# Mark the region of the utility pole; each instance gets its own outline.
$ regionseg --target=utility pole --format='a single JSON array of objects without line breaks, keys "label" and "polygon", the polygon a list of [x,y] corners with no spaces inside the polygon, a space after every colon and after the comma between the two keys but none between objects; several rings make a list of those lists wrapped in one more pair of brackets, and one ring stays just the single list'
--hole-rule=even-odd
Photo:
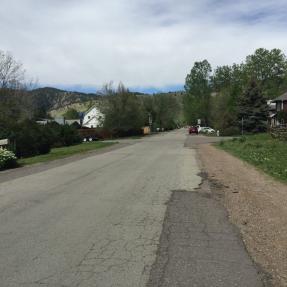
[{"label": "utility pole", "polygon": [[241,133],[243,137],[244,131],[244,119],[242,116],[241,123]]}]

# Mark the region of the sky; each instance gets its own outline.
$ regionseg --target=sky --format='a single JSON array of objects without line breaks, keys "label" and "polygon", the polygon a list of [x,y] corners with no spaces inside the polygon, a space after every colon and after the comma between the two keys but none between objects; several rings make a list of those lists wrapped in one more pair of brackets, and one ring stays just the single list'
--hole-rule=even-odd
[{"label": "sky", "polygon": [[263,47],[269,49],[278,48],[287,53],[287,0],[136,0],[1,0],[0,15],[0,50],[12,52],[14,58],[22,62],[27,72],[27,77],[37,79],[39,85],[91,92],[112,81],[115,85],[121,81],[126,86],[133,90],[145,92],[181,90],[184,84],[185,78],[195,62],[207,59],[213,67],[241,62],[258,48]]}]

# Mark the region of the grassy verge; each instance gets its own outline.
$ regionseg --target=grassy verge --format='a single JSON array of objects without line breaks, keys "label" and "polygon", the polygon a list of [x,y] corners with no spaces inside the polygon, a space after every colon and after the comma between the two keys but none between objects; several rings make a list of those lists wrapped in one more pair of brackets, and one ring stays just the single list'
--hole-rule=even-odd
[{"label": "grassy verge", "polygon": [[30,165],[32,164],[46,162],[71,156],[76,154],[85,153],[91,151],[109,146],[114,144],[116,143],[108,142],[86,142],[88,143],[84,143],[72,146],[56,148],[53,148],[49,154],[41,155],[27,158],[19,159],[18,161],[19,165],[23,166],[24,165]]},{"label": "grassy verge", "polygon": [[247,136],[233,139],[229,141],[221,142],[216,144],[216,146],[254,165],[270,175],[282,181],[287,182],[287,142],[281,141],[274,139],[268,134],[259,134],[257,135]]}]

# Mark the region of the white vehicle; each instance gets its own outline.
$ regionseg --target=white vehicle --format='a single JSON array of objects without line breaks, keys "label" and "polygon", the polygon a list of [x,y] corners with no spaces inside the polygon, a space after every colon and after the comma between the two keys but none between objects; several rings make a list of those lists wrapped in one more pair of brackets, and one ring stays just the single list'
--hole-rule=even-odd
[{"label": "white vehicle", "polygon": [[217,132],[213,129],[209,127],[200,127],[199,132],[204,133],[208,133],[208,134]]},{"label": "white vehicle", "polygon": [[202,132],[202,128],[203,129],[207,127],[203,127],[199,125],[196,127],[198,128],[198,132]]}]

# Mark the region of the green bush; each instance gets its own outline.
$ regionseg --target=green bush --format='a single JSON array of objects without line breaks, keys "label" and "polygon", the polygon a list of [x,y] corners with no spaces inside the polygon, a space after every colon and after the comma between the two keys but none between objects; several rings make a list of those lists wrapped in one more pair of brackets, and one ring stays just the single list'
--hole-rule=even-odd
[{"label": "green bush", "polygon": [[3,149],[5,150],[0,149],[0,170],[10,168],[16,167],[17,163],[17,159],[14,153],[10,151]]},{"label": "green bush", "polygon": [[15,144],[15,152],[17,157],[27,157],[36,155],[49,153],[51,148],[52,144],[49,132],[45,126],[41,126],[34,122],[29,120],[24,121],[16,124],[11,127],[11,137],[10,137]]},{"label": "green bush", "polygon": [[0,125],[0,134],[1,138],[9,138],[12,143],[12,148],[14,152],[18,158],[28,157],[37,155],[49,153],[52,147],[57,147],[73,145],[81,142],[81,139],[77,130],[75,127],[67,125],[60,125],[56,123],[53,123],[45,125],[40,125],[35,122],[31,120],[26,120],[21,122],[15,123],[8,123]]},{"label": "green bush", "polygon": [[239,128],[234,126],[229,126],[231,127],[225,128],[226,129],[222,130],[221,135],[224,136],[235,136],[240,134],[240,132]]},{"label": "green bush", "polygon": [[242,136],[239,138],[239,142],[242,143],[246,142],[246,137],[245,136]]},{"label": "green bush", "polygon": [[60,125],[56,122],[52,122],[47,125],[46,128],[48,130],[52,145],[54,147],[68,146],[76,144],[81,143],[81,138],[77,129],[75,126],[64,125]]}]

